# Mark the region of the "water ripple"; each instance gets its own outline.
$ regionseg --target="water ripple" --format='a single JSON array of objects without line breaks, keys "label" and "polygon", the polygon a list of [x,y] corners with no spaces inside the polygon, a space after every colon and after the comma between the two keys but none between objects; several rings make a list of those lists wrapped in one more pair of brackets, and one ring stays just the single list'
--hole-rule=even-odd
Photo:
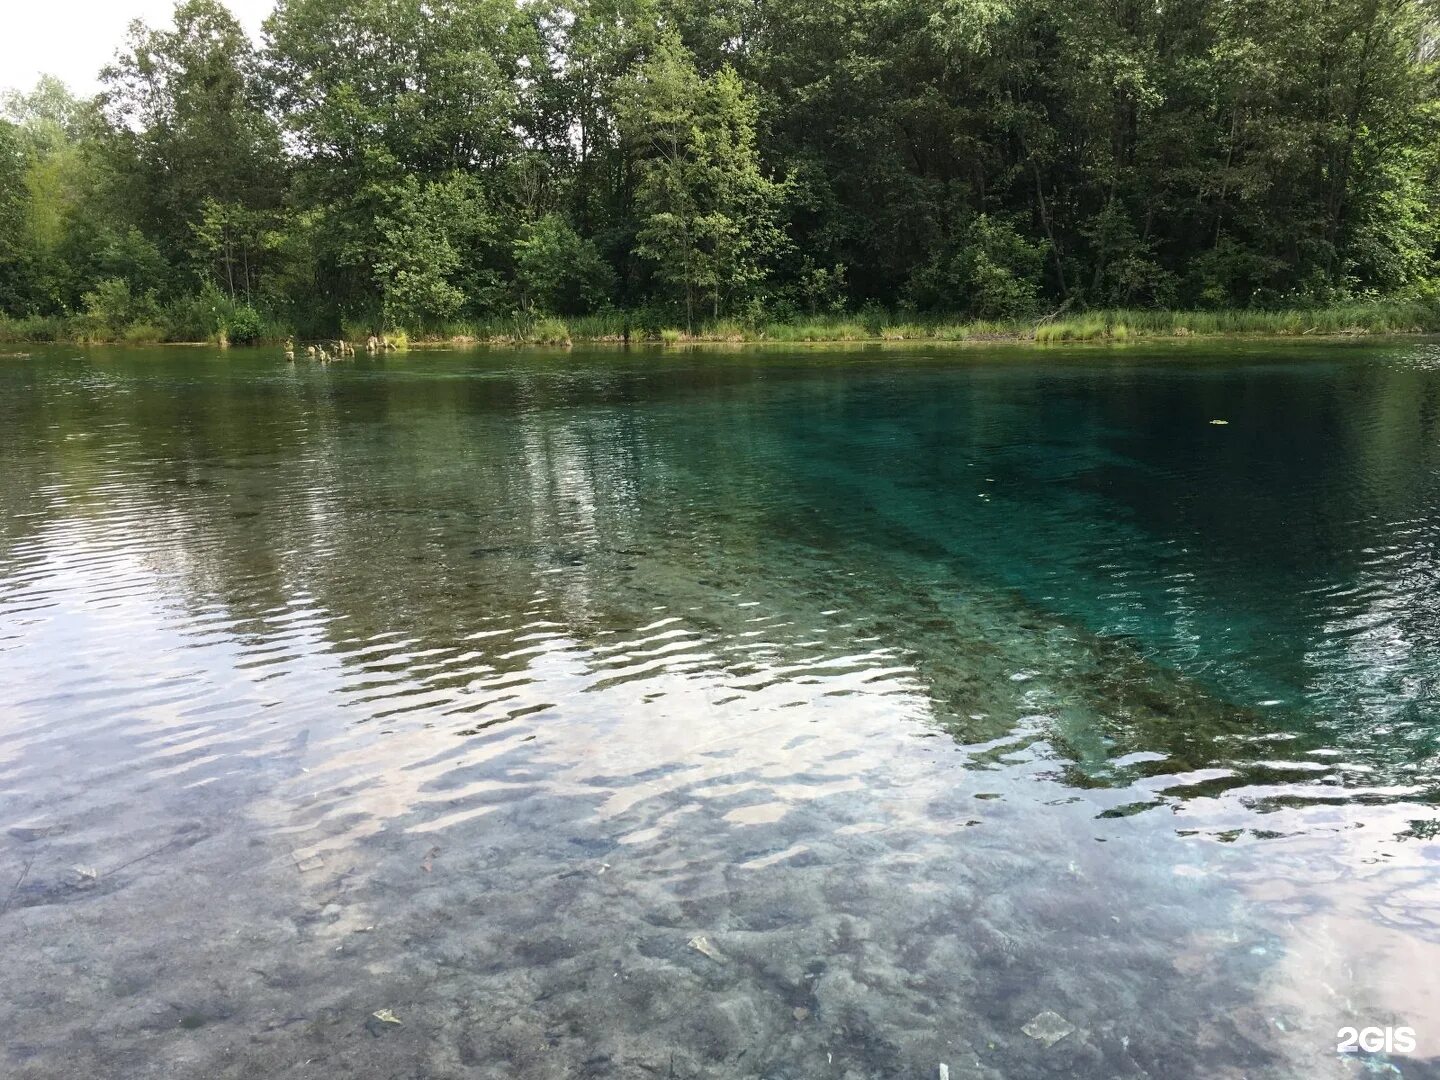
[{"label": "water ripple", "polygon": [[[0,444],[0,943],[33,978],[5,982],[6,1066],[18,1076],[132,1075],[141,1051],[162,1075],[256,1075],[323,1045],[336,1073],[388,1075],[424,1056],[434,1074],[553,1075],[930,1075],[943,1059],[960,1075],[1342,1075],[1317,1048],[1357,1001],[1372,1019],[1440,1017],[1440,991],[1412,972],[1440,955],[1440,921],[1425,893],[1439,788],[1436,433],[1414,405],[1440,396],[1429,362],[1362,369],[1365,396],[1331,441],[1303,441],[1294,414],[1253,404],[1304,399],[1317,417],[1337,390],[1279,364],[1160,367],[1126,388],[1103,369],[915,363],[900,379],[865,363],[697,363],[693,369],[569,356],[497,370],[474,358],[281,373],[241,358],[62,361],[34,378]],[[1063,1013],[1080,1031],[1046,1057],[1017,1031],[1042,1008]],[[382,1006],[407,1023],[344,1043]],[[1277,454],[1297,439],[1316,454],[1300,477]],[[1311,1041],[1255,1041],[1281,1015]]]}]

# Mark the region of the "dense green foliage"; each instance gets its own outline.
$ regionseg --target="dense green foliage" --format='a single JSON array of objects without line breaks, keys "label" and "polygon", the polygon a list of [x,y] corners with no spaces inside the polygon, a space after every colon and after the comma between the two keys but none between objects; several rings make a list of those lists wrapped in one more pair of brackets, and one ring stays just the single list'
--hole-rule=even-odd
[{"label": "dense green foliage", "polygon": [[1432,301],[1440,252],[1440,20],[1427,0],[897,0],[280,0],[257,48],[218,0],[182,0],[170,30],[134,24],[93,101],[76,101],[53,79],[5,99],[0,127],[0,312],[32,335],[175,337],[362,334],[388,327],[426,333],[592,317],[617,331],[835,320],[935,323],[932,313],[1005,324],[1107,308],[1301,310],[1380,299]]}]

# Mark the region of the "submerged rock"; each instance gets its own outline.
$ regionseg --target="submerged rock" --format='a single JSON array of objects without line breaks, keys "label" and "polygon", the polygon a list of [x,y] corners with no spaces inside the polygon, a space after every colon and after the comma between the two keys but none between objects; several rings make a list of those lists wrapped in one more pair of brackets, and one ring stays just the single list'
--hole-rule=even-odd
[{"label": "submerged rock", "polygon": [[1075,1030],[1074,1026],[1058,1014],[1050,1010],[1045,1010],[1035,1016],[1021,1028],[1022,1032],[1049,1047],[1060,1041]]},{"label": "submerged rock", "polygon": [[689,947],[716,962],[723,963],[724,957],[708,940],[704,935],[691,938],[688,943]]}]

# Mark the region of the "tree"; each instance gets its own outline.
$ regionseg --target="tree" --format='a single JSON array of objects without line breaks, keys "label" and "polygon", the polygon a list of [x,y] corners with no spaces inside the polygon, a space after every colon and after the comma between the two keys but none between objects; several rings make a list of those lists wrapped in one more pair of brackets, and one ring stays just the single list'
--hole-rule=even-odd
[{"label": "tree", "polygon": [[126,45],[102,74],[102,104],[112,129],[113,155],[132,198],[133,221],[148,235],[154,236],[172,257],[187,251],[193,227],[201,222],[206,200],[220,196],[254,209],[278,203],[282,165],[278,133],[264,110],[258,61],[248,37],[229,11],[216,0],[182,0],[174,10],[174,29],[153,29],[140,22],[132,23]]},{"label": "tree", "polygon": [[688,329],[693,330],[697,305],[708,299],[715,318],[752,298],[768,272],[767,264],[785,245],[777,219],[785,187],[764,175],[756,146],[756,106],[736,72],[727,65],[708,78],[700,76],[689,53],[674,36],[667,36],[624,88],[619,107],[620,125],[639,177],[634,196],[639,218],[635,250],[650,262],[655,277],[671,287],[683,304]]},{"label": "tree", "polygon": [[266,214],[248,209],[239,202],[224,202],[208,197],[200,205],[199,219],[191,224],[194,241],[189,250],[193,264],[233,301],[243,295],[247,303],[252,302],[267,250]]},{"label": "tree", "polygon": [[41,153],[50,153],[85,137],[93,129],[93,112],[90,103],[77,100],[59,79],[49,75],[42,75],[31,92],[12,90],[0,96],[0,112],[21,129],[30,150]]},{"label": "tree", "polygon": [[[17,253],[10,280],[25,282],[6,310],[52,314],[74,311],[83,305],[83,297],[105,273],[100,257],[129,226],[121,191],[103,144],[106,130],[93,102],[80,102],[56,79],[44,75],[31,93],[11,92],[3,98],[3,112],[13,120],[17,157],[10,157],[12,173],[5,186],[12,214],[18,214],[11,241]],[[14,168],[20,166],[17,184]]]},{"label": "tree", "polygon": [[[466,303],[478,312],[495,306],[495,245],[466,246],[436,233],[447,214],[436,203],[458,193],[453,177],[470,177],[462,203],[503,205],[510,196],[505,185],[509,167],[522,155],[530,92],[526,79],[546,66],[535,10],[500,0],[282,0],[266,24],[268,76],[287,131],[305,157],[297,178],[297,196],[321,216],[315,255],[339,315],[368,320],[379,305],[387,312],[410,311],[428,295],[440,306],[426,316],[445,320]],[[444,268],[427,269],[401,247],[405,237],[444,260]],[[404,266],[406,285],[387,288],[385,267]]]},{"label": "tree", "polygon": [[26,308],[30,292],[28,265],[31,255],[30,238],[27,234],[27,219],[28,203],[25,181],[27,165],[18,128],[12,123],[0,119],[0,311],[20,312]]},{"label": "tree", "polygon": [[132,26],[95,102],[78,101],[53,79],[0,99],[0,244],[0,309],[70,316],[87,309],[169,319],[172,333],[210,333],[216,310],[241,303],[316,335],[389,319],[420,327],[527,312],[582,313],[604,305],[672,311],[686,322],[902,305],[988,318],[1016,318],[1060,305],[1276,306],[1440,294],[1440,16],[1430,0],[707,0],[278,0],[258,52],[219,0],[181,0],[172,27]]},{"label": "tree", "polygon": [[382,239],[374,273],[382,295],[384,320],[391,326],[431,326],[456,317],[467,301],[495,293],[501,287],[498,275],[480,270],[469,256],[491,239],[494,226],[476,182],[465,174],[455,174],[442,181],[423,183],[410,177],[394,190],[393,206],[376,222]]}]

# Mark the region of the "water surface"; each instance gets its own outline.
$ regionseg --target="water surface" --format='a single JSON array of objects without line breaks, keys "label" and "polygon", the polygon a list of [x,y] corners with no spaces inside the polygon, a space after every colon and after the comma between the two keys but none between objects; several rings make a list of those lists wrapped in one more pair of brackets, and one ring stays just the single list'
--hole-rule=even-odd
[{"label": "water surface", "polygon": [[[0,364],[0,1070],[6,1077],[931,1077],[1165,1077],[1440,1076],[1440,346],[1407,342],[1064,350],[891,348],[419,353],[320,368],[259,351],[38,349]],[[1411,1025],[1415,1054],[1336,1055],[1337,1028]],[[1071,1030],[1049,1046],[1023,1029],[1045,1012]]]}]

